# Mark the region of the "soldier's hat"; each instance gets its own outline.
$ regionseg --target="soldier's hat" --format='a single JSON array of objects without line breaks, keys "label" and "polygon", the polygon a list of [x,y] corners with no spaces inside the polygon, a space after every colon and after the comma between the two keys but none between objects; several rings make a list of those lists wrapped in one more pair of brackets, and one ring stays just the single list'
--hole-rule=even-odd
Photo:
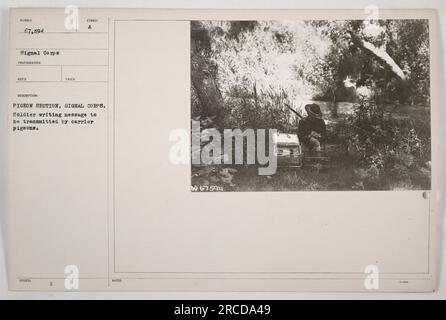
[{"label": "soldier's hat", "polygon": [[311,116],[318,118],[320,118],[322,117],[322,113],[319,105],[312,103],[314,104],[309,104],[305,105],[305,109],[308,115]]}]

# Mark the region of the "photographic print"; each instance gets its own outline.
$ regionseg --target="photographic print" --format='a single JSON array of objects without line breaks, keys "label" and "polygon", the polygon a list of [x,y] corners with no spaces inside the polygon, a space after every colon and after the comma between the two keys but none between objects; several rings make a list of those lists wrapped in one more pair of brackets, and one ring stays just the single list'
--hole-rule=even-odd
[{"label": "photographic print", "polygon": [[430,69],[429,24],[426,19],[393,19],[389,20],[321,20],[299,21],[191,21],[191,191],[196,192],[243,191],[417,190],[430,190],[431,182]]}]

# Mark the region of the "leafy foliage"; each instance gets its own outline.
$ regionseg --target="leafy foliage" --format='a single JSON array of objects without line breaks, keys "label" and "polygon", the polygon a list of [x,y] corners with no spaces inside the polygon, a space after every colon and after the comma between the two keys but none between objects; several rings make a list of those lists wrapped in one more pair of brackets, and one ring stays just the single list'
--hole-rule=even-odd
[{"label": "leafy foliage", "polygon": [[356,107],[353,113],[347,116],[346,121],[341,124],[342,128],[340,138],[349,154],[361,166],[357,172],[363,180],[367,178],[376,179],[383,177],[410,180],[413,175],[424,176],[423,184],[427,186],[430,176],[430,137],[428,119],[401,119],[396,119],[389,113],[383,115],[383,110],[373,103],[363,99]]}]

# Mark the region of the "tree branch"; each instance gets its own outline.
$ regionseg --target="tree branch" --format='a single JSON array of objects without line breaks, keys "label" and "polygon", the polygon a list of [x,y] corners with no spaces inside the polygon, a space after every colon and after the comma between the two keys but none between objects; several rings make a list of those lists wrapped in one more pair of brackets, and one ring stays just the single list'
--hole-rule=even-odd
[{"label": "tree branch", "polygon": [[406,76],[402,70],[393,59],[385,50],[383,47],[377,47],[371,43],[364,40],[361,41],[363,47],[372,53],[387,65],[390,67],[390,68],[400,79],[405,80]]}]

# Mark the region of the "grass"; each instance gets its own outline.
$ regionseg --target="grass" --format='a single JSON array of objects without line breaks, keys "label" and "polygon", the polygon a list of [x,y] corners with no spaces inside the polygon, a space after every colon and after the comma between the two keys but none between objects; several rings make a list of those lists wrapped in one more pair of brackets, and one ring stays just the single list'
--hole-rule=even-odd
[{"label": "grass", "polygon": [[327,191],[382,190],[423,190],[430,189],[430,172],[421,173],[415,171],[405,175],[398,176],[386,174],[386,175],[364,177],[360,170],[359,166],[343,163],[337,163],[327,167],[280,168],[274,175],[268,176],[258,176],[256,166],[240,168],[232,181],[236,186],[225,191]]},{"label": "grass", "polygon": [[[327,145],[327,153],[331,159],[328,166],[305,166],[301,168],[279,168],[275,174],[270,176],[258,176],[258,169],[256,165],[244,166],[231,166],[237,171],[231,176],[230,183],[221,182],[225,177],[217,179],[213,177],[209,179],[192,179],[193,184],[199,185],[204,181],[215,184],[225,191],[328,191],[337,190],[341,191],[364,190],[430,190],[431,177],[430,170],[423,165],[406,168],[401,172],[388,172],[377,174],[373,174],[361,167],[355,159],[345,154],[345,151],[339,150],[339,145]],[[404,121],[408,119],[412,122],[420,120],[429,123],[430,113],[428,108],[421,106],[397,105],[385,105],[385,113],[391,113],[393,118],[400,119]],[[335,119],[331,118],[329,114],[330,103],[318,101],[324,114],[324,118],[333,124],[339,121],[344,116],[352,112],[354,104],[347,102],[339,103],[338,110],[339,118]]]}]

